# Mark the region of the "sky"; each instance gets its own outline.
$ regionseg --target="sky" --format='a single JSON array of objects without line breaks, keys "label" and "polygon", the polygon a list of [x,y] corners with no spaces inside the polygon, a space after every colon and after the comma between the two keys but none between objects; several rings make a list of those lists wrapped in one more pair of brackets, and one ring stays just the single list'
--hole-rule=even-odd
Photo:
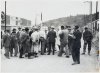
[{"label": "sky", "polygon": [[[35,23],[35,19],[36,17],[36,22],[37,24],[41,22],[41,16],[40,18],[41,14],[42,11],[43,21],[43,22],[46,21],[59,18],[63,17],[67,17],[71,15],[73,16],[81,14],[89,14],[90,12],[90,4],[87,2],[83,3],[85,2],[82,0],[75,0],[77,1],[73,0],[7,0],[7,14],[13,16],[15,16],[28,19],[32,21],[33,25]],[[3,8],[0,10],[4,11],[4,0],[2,0],[1,4],[1,8]],[[93,3],[93,13],[95,13],[95,0]]]}]

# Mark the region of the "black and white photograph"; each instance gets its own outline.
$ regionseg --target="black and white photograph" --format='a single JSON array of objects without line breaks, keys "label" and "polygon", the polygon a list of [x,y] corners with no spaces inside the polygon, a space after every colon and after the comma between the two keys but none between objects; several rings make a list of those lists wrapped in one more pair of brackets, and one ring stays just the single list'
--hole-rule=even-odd
[{"label": "black and white photograph", "polygon": [[1,57],[0,67],[1,73],[52,73],[77,73],[86,72],[99,73],[100,69],[100,59],[99,54],[100,56],[99,41],[99,25],[100,23],[99,18],[99,14],[100,4],[99,0],[1,0],[0,2],[1,20],[0,24],[1,26],[0,30],[1,30],[1,39],[0,59]]}]

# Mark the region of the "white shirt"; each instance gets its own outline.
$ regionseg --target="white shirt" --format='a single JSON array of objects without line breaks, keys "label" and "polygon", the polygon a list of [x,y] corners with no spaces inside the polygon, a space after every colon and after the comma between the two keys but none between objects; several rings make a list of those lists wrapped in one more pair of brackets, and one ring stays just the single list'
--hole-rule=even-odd
[{"label": "white shirt", "polygon": [[39,40],[39,33],[36,31],[32,33],[31,37],[33,42],[36,42],[36,40]]},{"label": "white shirt", "polygon": [[46,35],[45,31],[41,30],[40,32],[39,30],[39,37],[42,37],[46,39]]}]

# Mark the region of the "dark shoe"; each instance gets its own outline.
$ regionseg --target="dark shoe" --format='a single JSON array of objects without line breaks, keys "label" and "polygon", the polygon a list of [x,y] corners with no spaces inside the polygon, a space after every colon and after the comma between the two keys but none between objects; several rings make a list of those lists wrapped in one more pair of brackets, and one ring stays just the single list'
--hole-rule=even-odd
[{"label": "dark shoe", "polygon": [[76,65],[78,63],[75,62],[73,63],[72,64],[72,65]]},{"label": "dark shoe", "polygon": [[18,57],[21,58],[25,58],[23,57]]},{"label": "dark shoe", "polygon": [[8,59],[10,59],[10,57],[8,56],[4,56]]},{"label": "dark shoe", "polygon": [[49,53],[46,55],[51,55]]},{"label": "dark shoe", "polygon": [[66,56],[66,58],[69,58],[69,56]]},{"label": "dark shoe", "polygon": [[60,55],[58,55],[58,57],[63,57]]},{"label": "dark shoe", "polygon": [[28,57],[28,54],[25,54],[25,57]]},{"label": "dark shoe", "polygon": [[28,59],[34,59],[32,57],[28,57]]},{"label": "dark shoe", "polygon": [[10,59],[10,57],[6,56],[4,56],[8,59]]},{"label": "dark shoe", "polygon": [[10,56],[13,57],[12,53]]},{"label": "dark shoe", "polygon": [[36,54],[35,58],[38,57]]},{"label": "dark shoe", "polygon": [[82,55],[85,55],[85,53],[82,53]]},{"label": "dark shoe", "polygon": [[19,57],[16,55],[14,55],[14,57]]},{"label": "dark shoe", "polygon": [[80,64],[80,62],[76,63],[79,64]]},{"label": "dark shoe", "polygon": [[90,56],[91,56],[89,52],[88,54]]}]

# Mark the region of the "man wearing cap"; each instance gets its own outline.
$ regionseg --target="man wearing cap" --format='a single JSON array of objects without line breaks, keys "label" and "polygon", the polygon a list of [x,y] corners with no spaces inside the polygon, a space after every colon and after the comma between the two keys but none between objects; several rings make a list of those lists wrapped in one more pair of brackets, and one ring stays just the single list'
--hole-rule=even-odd
[{"label": "man wearing cap", "polygon": [[83,49],[83,53],[82,54],[84,55],[86,51],[86,47],[88,43],[88,55],[90,55],[91,48],[91,44],[93,37],[92,33],[89,31],[87,27],[85,27],[85,32],[83,34],[84,45]]},{"label": "man wearing cap", "polygon": [[53,51],[52,55],[53,54],[54,56],[55,52],[55,44],[56,32],[55,33],[54,28],[55,27],[51,26],[51,31],[49,31],[47,36],[48,40],[49,47],[48,50],[48,55],[50,55],[51,51],[51,47]]},{"label": "man wearing cap", "polygon": [[15,52],[14,56],[17,57],[18,51],[18,40],[17,36],[16,29],[14,28],[11,34],[11,46],[10,51],[10,55],[13,56],[13,48]]},{"label": "man wearing cap", "polygon": [[7,59],[10,59],[9,54],[10,50],[9,52],[10,48],[10,41],[11,43],[10,31],[8,30],[6,30],[4,35],[3,36],[3,45],[5,49],[5,54],[4,54]]},{"label": "man wearing cap", "polygon": [[82,35],[80,31],[79,30],[79,26],[75,26],[73,34],[73,40],[72,53],[72,58],[74,62],[74,63],[71,64],[73,65],[80,64],[80,54],[81,42],[81,37]]}]

